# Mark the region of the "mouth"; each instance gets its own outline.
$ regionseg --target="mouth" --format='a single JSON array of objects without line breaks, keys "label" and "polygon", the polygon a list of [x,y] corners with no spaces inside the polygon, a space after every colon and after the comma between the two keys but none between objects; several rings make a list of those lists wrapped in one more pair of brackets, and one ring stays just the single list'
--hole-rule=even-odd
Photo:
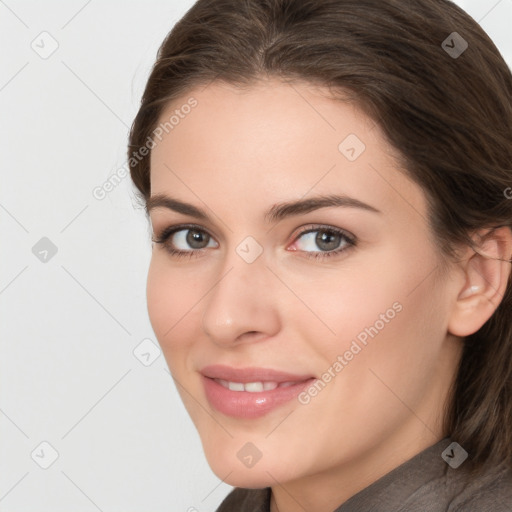
[{"label": "mouth", "polygon": [[284,371],[260,367],[255,367],[237,368],[225,365],[210,365],[201,369],[200,373],[206,377],[213,379],[219,379],[227,382],[243,384],[252,383],[267,382],[280,384],[288,382],[300,382],[313,377],[311,374],[294,374]]},{"label": "mouth", "polygon": [[252,393],[256,393],[266,391],[271,391],[279,387],[279,388],[292,386],[297,384],[299,382],[295,381],[284,382],[262,381],[250,382],[244,383],[228,381],[221,379],[213,379],[227,389],[238,392],[243,391]]},{"label": "mouth", "polygon": [[232,417],[250,419],[258,418],[265,415],[289,402],[314,381],[315,377],[308,375],[296,375],[286,372],[262,368],[243,368],[239,369],[221,365],[207,366],[200,371],[206,397],[210,405],[220,413]]}]

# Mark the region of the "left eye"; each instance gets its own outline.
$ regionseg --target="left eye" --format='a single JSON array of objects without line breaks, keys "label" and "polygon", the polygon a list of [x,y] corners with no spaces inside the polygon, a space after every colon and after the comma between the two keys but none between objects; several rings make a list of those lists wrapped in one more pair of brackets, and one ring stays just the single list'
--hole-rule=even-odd
[{"label": "left eye", "polygon": [[310,230],[301,234],[293,244],[295,249],[307,252],[328,252],[342,250],[353,244],[352,240],[341,232],[330,228],[324,228],[322,229]]}]

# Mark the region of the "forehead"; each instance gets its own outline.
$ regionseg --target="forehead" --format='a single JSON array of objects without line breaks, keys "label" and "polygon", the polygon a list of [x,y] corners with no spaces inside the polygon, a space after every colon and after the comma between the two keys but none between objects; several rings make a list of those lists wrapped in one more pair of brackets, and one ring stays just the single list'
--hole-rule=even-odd
[{"label": "forehead", "polygon": [[[385,139],[378,125],[351,103],[334,99],[327,89],[304,83],[287,84],[276,80],[266,80],[242,89],[219,81],[192,90],[167,106],[158,122],[166,128],[151,153],[151,195],[171,192],[183,198],[206,197],[228,201],[232,208],[246,209],[253,206],[299,198],[307,194],[342,193],[373,202],[380,210],[415,209],[425,213],[425,199],[420,188],[400,171],[396,151]],[[194,108],[183,107],[194,103]]]}]

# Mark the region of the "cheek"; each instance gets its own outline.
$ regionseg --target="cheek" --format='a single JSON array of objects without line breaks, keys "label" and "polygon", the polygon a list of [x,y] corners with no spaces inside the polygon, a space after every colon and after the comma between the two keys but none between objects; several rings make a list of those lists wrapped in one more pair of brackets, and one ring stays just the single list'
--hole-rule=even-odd
[{"label": "cheek", "polygon": [[[397,265],[393,268],[387,267],[386,276],[374,271],[367,276],[374,278],[373,286],[365,292],[355,292],[343,313],[347,321],[347,336],[342,338],[344,348],[352,359],[345,374],[347,389],[352,396],[359,396],[366,408],[381,408],[382,415],[392,414],[403,407],[395,395],[402,397],[408,403],[414,403],[427,387],[429,379],[435,374],[446,333],[445,318],[446,313],[441,290],[432,277],[425,279],[432,267],[425,271],[424,267],[402,261],[402,265]],[[354,344],[362,349],[353,357]],[[339,321],[338,325],[341,330],[343,326]]]},{"label": "cheek", "polygon": [[295,310],[294,317],[302,332],[308,334],[325,354],[337,355],[348,349],[352,340],[358,337],[362,342],[369,337],[367,330],[375,326],[379,332],[387,330],[390,324],[399,321],[397,311],[406,294],[408,283],[404,275],[404,265],[400,266],[402,274],[389,266],[380,266],[362,257],[355,261],[342,262],[338,268],[326,269],[316,273],[311,279],[304,280],[304,274],[287,276],[287,282],[301,300],[290,300],[290,304]]},{"label": "cheek", "polygon": [[298,328],[315,346],[315,353],[327,368],[335,362],[338,356],[346,354],[350,366],[379,367],[403,376],[396,379],[406,387],[406,380],[416,372],[427,371],[428,365],[433,363],[445,335],[446,311],[441,288],[435,284],[433,275],[428,276],[436,266],[436,259],[428,247],[408,248],[401,244],[402,252],[392,246],[372,254],[371,261],[360,258],[349,263],[339,271],[315,276],[314,280],[303,282],[298,275],[291,287],[310,308],[309,312],[303,309],[302,314],[296,314]]},{"label": "cheek", "polygon": [[199,280],[194,282],[187,278],[186,274],[177,268],[172,268],[165,260],[165,255],[157,254],[152,257],[148,273],[146,293],[149,318],[153,329],[166,358],[170,352],[180,349],[179,340],[186,340],[183,331],[191,321],[198,321],[195,317],[197,310],[194,306],[200,299],[203,293]]}]

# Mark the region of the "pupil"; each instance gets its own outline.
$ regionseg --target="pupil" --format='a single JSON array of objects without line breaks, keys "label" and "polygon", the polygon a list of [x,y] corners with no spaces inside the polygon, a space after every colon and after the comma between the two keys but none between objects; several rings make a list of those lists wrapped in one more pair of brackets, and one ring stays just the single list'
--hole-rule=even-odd
[{"label": "pupil", "polygon": [[318,233],[315,240],[318,247],[323,251],[327,251],[336,249],[339,245],[341,240],[341,236],[339,234],[328,231],[324,231]]},{"label": "pupil", "polygon": [[209,237],[208,235],[196,230],[189,230],[186,238],[187,242],[192,248],[199,249],[207,246]]}]

